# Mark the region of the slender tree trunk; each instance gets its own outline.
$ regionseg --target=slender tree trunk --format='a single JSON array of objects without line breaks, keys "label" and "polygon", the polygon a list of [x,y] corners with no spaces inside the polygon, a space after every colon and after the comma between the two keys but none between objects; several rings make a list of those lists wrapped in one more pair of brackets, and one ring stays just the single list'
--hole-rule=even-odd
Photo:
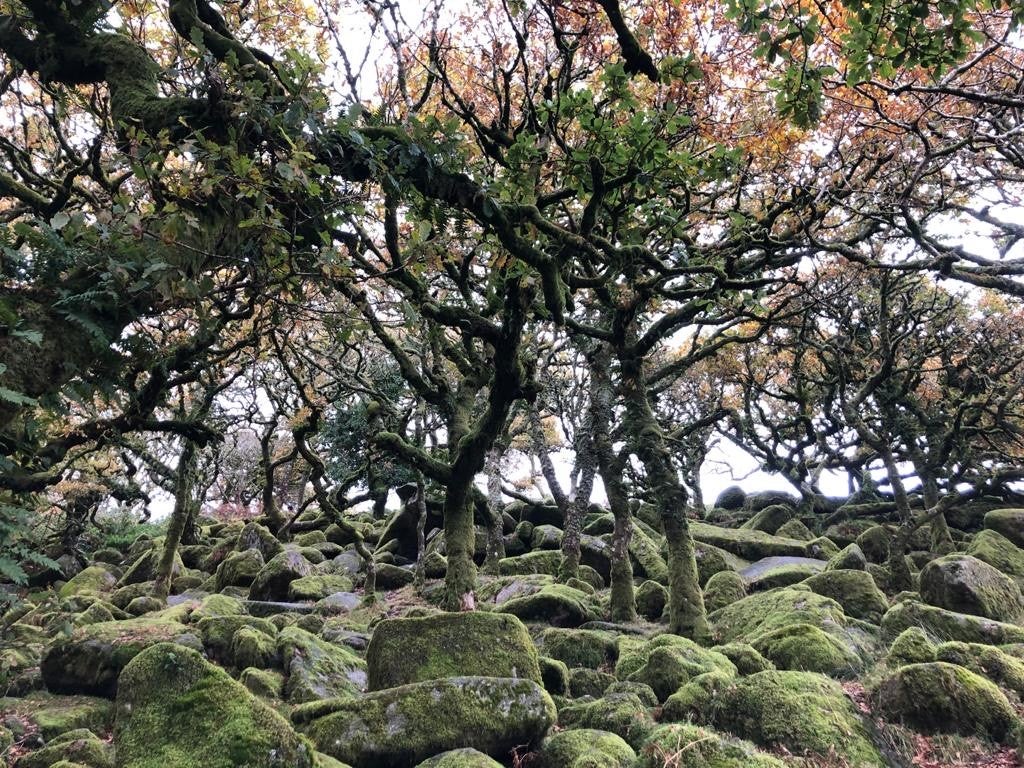
[{"label": "slender tree trunk", "polygon": [[153,593],[156,597],[166,598],[169,593],[175,559],[182,536],[194,509],[193,495],[195,482],[195,473],[198,454],[195,444],[188,439],[184,445],[176,471],[175,486],[175,501],[168,527],[161,556],[156,570]]},{"label": "slender tree trunk", "polygon": [[470,488],[473,478],[471,473],[463,477],[453,477],[447,488],[444,510],[444,524],[447,561],[445,608],[450,611],[470,611],[475,609],[476,568],[473,558],[475,547],[475,534],[472,495]]},{"label": "slender tree trunk", "polygon": [[416,535],[417,548],[415,572],[417,587],[422,587],[425,581],[425,533],[427,518],[427,510],[425,494],[425,485],[422,473],[417,472],[416,479],[416,494],[413,501],[417,512]]},{"label": "slender tree trunk", "polygon": [[275,469],[270,445],[274,435],[274,427],[268,427],[266,432],[261,436],[260,444],[261,450],[261,468],[263,476],[263,485],[261,493],[262,511],[272,532],[276,534],[284,526],[286,522],[276,499],[275,490]]},{"label": "slender tree trunk", "polygon": [[500,463],[504,452],[503,446],[496,442],[489,451],[485,468],[487,479],[487,503],[489,518],[487,538],[487,550],[484,565],[484,572],[496,575],[499,571],[499,561],[505,557],[504,542],[503,509],[501,487]]},{"label": "slender tree trunk", "polygon": [[591,435],[593,428],[593,409],[589,409],[583,424],[579,450],[575,460],[575,465],[580,477],[577,493],[568,507],[561,546],[562,558],[558,576],[562,582],[578,577],[581,557],[580,547],[583,521],[589,508],[597,466],[597,461]]},{"label": "slender tree trunk", "polygon": [[529,417],[530,431],[534,450],[540,462],[543,475],[557,507],[563,519],[563,528],[570,503],[557,477],[544,436],[538,405],[534,404],[529,410]]},{"label": "slender tree trunk", "polygon": [[[948,554],[956,550],[946,518],[942,512],[938,512],[934,516],[931,523],[931,551],[941,554]],[[918,472],[922,480],[922,489],[925,510],[934,510],[939,503],[939,493],[938,484],[934,476],[929,472]]]},{"label": "slender tree trunk", "polygon": [[668,547],[669,591],[669,632],[697,639],[705,639],[709,634],[706,612],[695,559],[695,550],[686,515],[687,495],[673,467],[663,434],[648,400],[641,361],[629,355],[620,355],[628,429],[633,440],[633,449],[645,466],[650,491],[658,503],[661,520]]},{"label": "slender tree trunk", "polygon": [[614,394],[609,376],[610,350],[603,343],[591,357],[591,395],[593,448],[614,520],[612,543],[610,583],[610,614],[613,621],[631,622],[637,619],[632,567],[628,549],[632,534],[632,519],[627,492],[622,478],[625,454],[620,458],[615,455],[610,434],[613,411]]}]

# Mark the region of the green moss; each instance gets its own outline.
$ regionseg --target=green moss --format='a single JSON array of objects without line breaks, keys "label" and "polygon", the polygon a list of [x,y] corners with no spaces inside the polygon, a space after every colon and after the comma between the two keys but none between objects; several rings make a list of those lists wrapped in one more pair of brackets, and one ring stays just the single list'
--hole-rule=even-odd
[{"label": "green moss", "polygon": [[951,554],[932,560],[922,570],[920,576],[920,593],[923,600],[931,605],[962,613],[967,613],[1000,621],[1017,622],[1024,616],[1024,600],[1020,589],[1014,581],[994,567],[969,555]]},{"label": "green moss", "polygon": [[228,587],[249,587],[266,564],[265,560],[258,549],[250,549],[245,551],[229,553],[218,566],[215,573],[215,586],[218,592]]},{"label": "green moss", "polygon": [[748,675],[768,670],[775,669],[774,665],[749,644],[736,642],[713,647],[711,650],[723,655],[733,663],[739,675]]},{"label": "green moss", "polygon": [[839,554],[840,548],[834,541],[826,536],[822,536],[814,539],[806,543],[804,555],[808,557],[823,560],[829,560]]},{"label": "green moss", "polygon": [[972,540],[967,550],[968,554],[996,568],[1005,574],[1013,576],[1024,576],[1024,551],[1003,535],[993,530],[986,529],[978,533]]},{"label": "green moss", "polygon": [[544,621],[554,626],[576,626],[598,618],[598,609],[590,595],[562,584],[553,584],[543,587],[535,593],[525,596],[511,599],[499,606],[498,611],[514,615],[524,620],[535,620]]},{"label": "green moss", "polygon": [[272,557],[256,575],[250,587],[249,596],[254,600],[282,601],[288,598],[290,584],[295,580],[313,574],[313,566],[301,551],[286,550]]},{"label": "green moss", "polygon": [[114,768],[114,756],[112,747],[87,730],[79,729],[65,734],[49,741],[45,747],[34,752],[21,756],[17,762],[18,768],[48,768],[60,761],[66,761],[94,768]]},{"label": "green moss", "polygon": [[860,547],[855,543],[851,543],[844,548],[830,559],[827,564],[825,570],[826,572],[834,570],[865,570],[867,563],[867,559]]},{"label": "green moss", "polygon": [[706,610],[710,613],[725,607],[745,597],[747,593],[745,581],[739,573],[729,570],[725,570],[714,574],[709,578],[704,589],[704,595]]},{"label": "green moss", "polygon": [[253,667],[264,669],[277,666],[279,661],[275,639],[271,636],[251,626],[242,626],[233,634],[228,657],[232,665],[239,668]]},{"label": "green moss", "polygon": [[815,539],[815,536],[809,528],[799,519],[791,519],[783,524],[774,532],[776,536],[804,541],[811,541]]},{"label": "green moss", "polygon": [[83,569],[59,589],[59,597],[68,598],[73,596],[90,595],[99,597],[112,592],[117,582],[117,578],[106,567],[95,565]]},{"label": "green moss", "polygon": [[636,768],[728,768],[785,768],[786,764],[776,758],[758,751],[753,744],[691,724],[675,723],[661,726],[654,730],[640,750]]},{"label": "green moss", "polygon": [[741,529],[759,531],[774,535],[782,526],[794,517],[795,511],[791,506],[784,504],[772,504],[760,510],[741,525]]},{"label": "green moss", "polygon": [[725,689],[732,684],[734,677],[721,671],[713,671],[694,677],[666,699],[662,710],[661,721],[666,722],[690,721],[706,722],[715,702]]},{"label": "green moss", "polygon": [[829,570],[809,578],[802,583],[817,594],[833,599],[841,605],[846,615],[878,624],[890,605],[884,594],[879,590],[870,574],[862,570]]},{"label": "green moss", "polygon": [[622,693],[630,693],[636,695],[646,706],[655,707],[659,704],[657,697],[652,688],[648,684],[625,680],[627,681],[616,681],[609,686],[605,693],[607,695]]},{"label": "green moss", "polygon": [[445,677],[483,675],[499,677],[520,677],[541,682],[536,650],[523,623],[512,615],[479,612],[445,613],[421,618],[391,619],[380,622],[375,628],[367,652],[367,669],[369,690],[376,690]]},{"label": "green moss", "polygon": [[451,750],[435,756],[417,765],[416,768],[502,768],[501,764],[483,753],[471,748]]},{"label": "green moss", "polygon": [[629,553],[634,562],[634,570],[636,574],[664,585],[668,584],[669,573],[667,563],[660,553],[658,544],[654,538],[647,534],[641,526],[634,520],[633,532],[628,545]]},{"label": "green moss", "polygon": [[111,697],[116,690],[118,676],[126,664],[145,648],[158,643],[173,642],[198,648],[199,640],[187,627],[179,623],[149,618],[140,618],[123,621],[105,622],[76,628],[69,638],[59,639],[51,645],[42,659],[41,668],[44,681],[50,691],[61,693],[83,693]]},{"label": "green moss", "polygon": [[651,580],[645,580],[637,589],[635,595],[636,610],[639,615],[651,621],[658,621],[663,613],[668,600],[668,591],[663,585]]},{"label": "green moss", "polygon": [[541,655],[538,659],[543,686],[548,693],[554,696],[567,696],[569,692],[569,669],[564,662]]},{"label": "green moss", "polygon": [[660,701],[664,701],[692,677],[715,670],[734,676],[736,672],[735,666],[723,655],[706,649],[686,638],[665,634],[647,642],[631,638],[620,639],[620,653],[615,672],[617,677],[650,685]]},{"label": "green moss", "polygon": [[615,676],[609,673],[583,667],[579,667],[570,670],[570,695],[574,698],[581,698],[585,696],[600,697],[616,680]]},{"label": "green moss", "polygon": [[552,628],[544,631],[540,637],[541,645],[546,655],[564,661],[568,667],[588,667],[593,669],[614,664],[618,656],[616,638],[609,633],[590,630]]},{"label": "green moss", "polygon": [[647,705],[634,693],[623,693],[610,693],[595,701],[572,704],[559,709],[559,725],[568,728],[600,729],[614,733],[621,737],[636,750],[656,726]]},{"label": "green moss", "polygon": [[329,643],[297,627],[288,627],[280,631],[277,640],[277,646],[287,678],[284,694],[289,702],[296,703],[341,696],[355,696],[366,684],[365,663],[356,653],[347,647]]},{"label": "green moss", "polygon": [[804,556],[808,542],[775,536],[759,531],[740,529],[730,529],[697,522],[690,522],[691,534],[695,540],[713,545],[742,558],[753,561],[772,556]]},{"label": "green moss", "polygon": [[969,643],[950,642],[939,645],[935,651],[933,660],[955,664],[985,677],[1001,686],[1016,693],[1020,696],[1024,696],[1024,660],[1019,659],[993,646]]},{"label": "green moss", "polygon": [[901,721],[917,729],[929,732],[950,732],[971,735],[984,735],[997,740],[1004,739],[1019,721],[1007,699],[994,684],[961,666],[942,662],[931,662],[904,666],[881,680],[873,687],[871,693],[876,711],[884,717]]},{"label": "green moss", "polygon": [[283,674],[274,670],[260,669],[250,667],[242,670],[238,681],[255,695],[269,699],[277,699],[282,698],[285,680]]},{"label": "green moss", "polygon": [[745,560],[731,553],[705,542],[695,542],[695,558],[698,570],[698,577],[701,584],[706,584],[713,574],[723,571],[738,571],[750,563]]},{"label": "green moss", "polygon": [[223,670],[205,661],[199,653],[169,644],[159,644],[141,653],[124,669],[118,690],[115,738],[119,768],[235,768],[242,765],[252,768],[311,768],[312,752],[281,716],[250,694],[245,687],[231,679]]},{"label": "green moss", "polygon": [[328,596],[337,592],[350,592],[353,588],[353,581],[346,576],[334,575],[313,574],[295,580],[290,583],[288,594],[290,599],[296,601],[316,601]]},{"label": "green moss", "polygon": [[632,768],[637,756],[634,750],[619,736],[610,732],[592,729],[576,729],[557,733],[545,740],[540,749],[539,768]]},{"label": "green moss", "polygon": [[67,732],[84,729],[100,734],[107,732],[111,728],[114,718],[114,710],[112,702],[108,699],[86,696],[72,696],[56,695],[36,690],[24,697],[0,699],[0,711],[10,712],[31,722],[37,727],[44,740],[48,742]]},{"label": "green moss", "polygon": [[250,550],[258,551],[264,561],[268,561],[284,551],[284,545],[264,526],[255,522],[248,522],[240,530],[234,543],[234,548],[239,552]]},{"label": "green moss", "polygon": [[226,595],[214,594],[203,598],[199,605],[193,608],[189,616],[190,623],[197,623],[206,617],[243,615],[247,612],[241,601],[235,598]]},{"label": "green moss", "polygon": [[224,615],[204,618],[195,625],[204,646],[209,655],[216,659],[222,659],[229,663],[231,658],[230,654],[232,640],[236,632],[243,627],[250,627],[272,638],[276,636],[277,630],[273,623],[267,619],[244,615]]},{"label": "green moss", "polygon": [[909,663],[918,663],[935,661],[936,646],[930,639],[925,631],[919,627],[910,627],[902,632],[895,638],[889,650],[887,661],[892,665],[897,666]]},{"label": "green moss", "polygon": [[872,743],[869,733],[859,714],[838,683],[816,673],[793,671],[767,671],[739,679],[718,698],[712,717],[716,726],[768,748],[782,747],[794,754],[825,757],[834,755],[853,768],[881,767],[887,765]]},{"label": "green moss", "polygon": [[501,575],[517,575],[540,574],[557,575],[561,562],[561,552],[557,550],[547,550],[545,551],[530,552],[523,555],[505,558],[499,561],[499,571]]},{"label": "green moss", "polygon": [[834,677],[850,677],[863,666],[860,657],[837,639],[815,626],[803,622],[778,628],[758,635],[750,640],[751,645],[767,659],[780,669],[819,672]]},{"label": "green moss", "polygon": [[896,603],[883,617],[881,624],[883,635],[892,639],[908,627],[921,627],[930,635],[941,641],[951,640],[996,645],[1024,642],[1024,627],[946,610],[908,599]]},{"label": "green moss", "polygon": [[829,623],[836,626],[845,626],[847,622],[842,606],[834,600],[816,594],[804,586],[794,586],[748,596],[714,613],[710,617],[715,635],[719,643],[741,640],[794,624],[804,623],[819,627]]},{"label": "green moss", "polygon": [[885,527],[880,525],[875,525],[863,531],[857,538],[856,542],[868,561],[877,564],[884,564],[889,558],[891,534]]},{"label": "green moss", "polygon": [[293,719],[297,722],[309,722],[305,729],[321,752],[357,766],[378,766],[382,768],[404,768],[446,750],[471,747],[492,755],[505,755],[514,747],[538,742],[554,721],[556,714],[554,704],[546,692],[533,680],[489,677],[459,677],[411,684],[364,695],[357,698],[320,701],[295,709]]},{"label": "green moss", "polygon": [[1014,508],[990,510],[985,516],[984,523],[985,528],[997,532],[1019,547],[1024,547],[1024,509]]}]

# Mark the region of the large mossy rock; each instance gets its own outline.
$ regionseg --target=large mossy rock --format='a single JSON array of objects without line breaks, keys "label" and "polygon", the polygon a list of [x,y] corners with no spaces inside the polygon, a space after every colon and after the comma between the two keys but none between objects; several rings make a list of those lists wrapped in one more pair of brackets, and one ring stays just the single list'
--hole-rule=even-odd
[{"label": "large mossy rock", "polygon": [[952,554],[930,561],[922,570],[920,576],[920,593],[923,600],[928,604],[957,612],[975,615],[1006,622],[1019,622],[1024,615],[1024,599],[1019,588],[1014,580],[987,563],[968,555]]},{"label": "large mossy rock", "polygon": [[284,551],[284,545],[264,526],[255,522],[249,522],[244,525],[239,533],[235,542],[235,551],[240,552],[251,550],[258,551],[264,561],[268,561]]},{"label": "large mossy rock", "polygon": [[296,626],[290,626],[281,630],[277,637],[277,650],[286,675],[285,696],[290,703],[299,703],[343,696],[355,696],[364,689],[366,681],[365,663],[355,652],[345,646],[330,643]]},{"label": "large mossy rock", "polygon": [[0,699],[0,711],[13,716],[25,723],[31,723],[47,743],[68,732],[85,729],[97,734],[104,734],[112,728],[114,717],[114,706],[111,700],[97,697],[56,695],[41,691],[34,691],[24,696]]},{"label": "large mossy rock", "polygon": [[59,589],[59,596],[63,599],[86,596],[102,597],[112,592],[118,580],[111,570],[101,565],[93,565],[82,570]]},{"label": "large mossy rock", "polygon": [[992,510],[985,514],[984,521],[984,527],[989,530],[993,530],[1006,538],[1017,547],[1024,547],[1024,509],[1016,508]]},{"label": "large mossy rock", "polygon": [[42,676],[48,690],[55,693],[87,694],[111,698],[116,694],[118,677],[124,667],[143,650],[155,644],[171,642],[201,650],[201,641],[189,628],[176,622],[147,618],[91,624],[74,629],[70,637],[56,640],[47,650],[41,661]]},{"label": "large mossy rock", "polygon": [[772,504],[763,508],[742,524],[741,529],[760,531],[770,534],[775,535],[780,528],[795,517],[795,509],[787,504]]},{"label": "large mossy rock", "polygon": [[556,719],[555,706],[548,694],[533,680],[489,677],[457,677],[411,684],[370,693],[359,697],[318,702],[298,708],[292,714],[296,723],[311,720],[305,728],[318,750],[358,768],[410,768],[425,759],[451,749],[471,747],[492,756],[505,758],[514,747],[538,743]]},{"label": "large mossy rock", "polygon": [[591,729],[578,729],[559,732],[546,739],[541,746],[538,768],[633,768],[637,757],[636,753],[620,736],[606,731]]},{"label": "large mossy rock", "polygon": [[369,690],[373,691],[447,677],[486,676],[509,678],[526,678],[540,683],[541,677],[536,650],[524,625],[514,615],[480,612],[446,613],[427,617],[384,620],[375,627],[366,655]]},{"label": "large mossy rock", "polygon": [[499,612],[512,614],[525,621],[543,621],[557,627],[575,627],[598,618],[598,612],[590,596],[583,592],[563,584],[552,584],[543,587],[535,593],[510,599],[497,608]]},{"label": "large mossy rock", "polygon": [[49,742],[41,749],[22,756],[13,763],[14,768],[49,768],[60,765],[86,766],[90,768],[114,768],[114,754],[110,744],[103,741],[90,731],[83,729],[79,729],[62,735]]},{"label": "large mossy rock", "polygon": [[205,661],[199,653],[172,644],[159,644],[146,649],[125,667],[118,687],[115,741],[119,768],[262,768],[313,768],[313,756],[308,744],[295,733],[288,722],[218,667]]},{"label": "large mossy rock", "polygon": [[284,601],[288,599],[290,584],[296,580],[314,573],[313,566],[302,553],[296,550],[286,550],[271,558],[257,574],[250,588],[249,596],[251,600]]},{"label": "large mossy rock", "polygon": [[797,623],[764,632],[751,639],[751,646],[779,669],[818,672],[834,677],[846,678],[852,676],[864,666],[863,660],[851,647],[818,627],[804,623]]},{"label": "large mossy rock", "polygon": [[717,642],[747,641],[760,634],[796,624],[808,624],[822,628],[841,628],[846,626],[847,620],[841,605],[836,601],[818,594],[803,586],[795,586],[751,595],[709,615]]},{"label": "large mossy rock", "polygon": [[469,748],[450,750],[430,758],[418,764],[415,768],[503,768],[502,764],[478,750]]},{"label": "large mossy rock", "polygon": [[697,541],[708,543],[742,558],[753,561],[772,556],[791,556],[802,557],[807,553],[808,542],[774,536],[761,531],[723,528],[704,523],[690,522],[690,528],[693,538]]},{"label": "large mossy rock", "polygon": [[785,768],[786,764],[777,758],[759,751],[752,743],[719,733],[693,724],[675,723],[658,726],[642,746],[635,768],[732,768]]},{"label": "large mossy rock", "polygon": [[643,683],[651,687],[660,701],[664,701],[692,678],[709,672],[718,671],[730,677],[736,676],[736,668],[725,655],[704,648],[687,638],[665,634],[648,641],[625,637],[620,640],[618,661],[615,668],[615,675],[621,680]]},{"label": "large mossy rock", "polygon": [[353,584],[351,578],[342,575],[326,574],[317,573],[294,580],[289,584],[288,596],[291,601],[317,601],[339,592],[352,592]]},{"label": "large mossy rock", "polygon": [[655,723],[647,703],[641,700],[638,694],[633,692],[609,692],[603,697],[596,700],[569,704],[561,707],[558,714],[560,726],[572,729],[597,729],[615,733],[635,749],[639,748],[655,727]]},{"label": "large mossy rock", "polygon": [[1024,660],[1011,655],[998,648],[986,645],[957,642],[945,642],[934,648],[932,660],[946,662],[958,665],[985,677],[1003,688],[1013,691],[1019,696],[1024,696]]},{"label": "large mossy rock", "polygon": [[217,567],[215,574],[215,588],[219,592],[229,587],[250,587],[257,576],[267,563],[258,549],[249,549],[239,552],[230,552]]},{"label": "large mossy rock", "polygon": [[1019,721],[1005,695],[991,682],[963,667],[945,662],[931,662],[904,666],[879,681],[872,689],[872,698],[877,712],[888,719],[900,721],[925,732],[949,732],[970,735],[985,735],[996,740],[1003,740]]},{"label": "large mossy rock", "polygon": [[614,664],[618,656],[618,648],[615,636],[602,631],[556,628],[550,628],[541,634],[540,639],[545,655],[563,662],[570,668],[583,667],[594,669]]},{"label": "large mossy rock", "polygon": [[845,695],[839,684],[820,674],[795,671],[767,671],[739,679],[716,700],[712,711],[707,714],[716,726],[769,749],[780,747],[795,755],[817,757],[834,756],[852,768],[879,768],[888,765],[872,742],[869,731],[853,704]]},{"label": "large mossy rock", "polygon": [[954,612],[908,599],[896,602],[882,618],[881,627],[884,637],[894,638],[909,627],[920,627],[934,637],[947,640],[996,645],[1015,643],[1024,643],[1024,627],[972,615]]},{"label": "large mossy rock", "polygon": [[1007,575],[1019,577],[1024,577],[1024,550],[998,532],[986,529],[981,531],[974,536],[967,549],[967,554],[991,565]]},{"label": "large mossy rock", "polygon": [[739,573],[744,580],[748,592],[752,593],[796,584],[824,570],[826,562],[812,558],[787,556],[783,557],[774,556],[759,560],[742,569]]},{"label": "large mossy rock", "polygon": [[803,583],[815,593],[832,599],[839,603],[847,616],[878,624],[889,607],[889,603],[885,595],[877,586],[872,576],[864,570],[829,570],[806,579]]}]

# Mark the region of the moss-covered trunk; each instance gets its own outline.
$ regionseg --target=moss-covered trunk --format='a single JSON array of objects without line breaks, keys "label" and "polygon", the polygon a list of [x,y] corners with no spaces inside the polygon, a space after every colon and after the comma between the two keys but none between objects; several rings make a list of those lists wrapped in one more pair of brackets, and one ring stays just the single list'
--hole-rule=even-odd
[{"label": "moss-covered trunk", "polygon": [[169,593],[174,564],[180,542],[194,510],[196,502],[194,497],[195,476],[198,452],[193,441],[186,441],[176,470],[175,483],[175,501],[154,580],[153,593],[155,597],[166,598]]},{"label": "moss-covered trunk", "polygon": [[471,488],[473,473],[459,477],[453,477],[447,486],[444,508],[444,525],[447,566],[445,586],[445,609],[452,611],[466,611],[475,609],[476,568],[473,558],[475,547],[475,529]]},{"label": "moss-covered trunk", "polygon": [[633,444],[633,449],[644,464],[650,491],[658,506],[663,530],[667,540],[669,579],[669,632],[696,639],[705,639],[709,633],[703,595],[700,587],[695,557],[695,550],[686,515],[687,495],[672,464],[663,433],[649,402],[641,360],[630,353],[620,354],[622,389],[626,407],[626,427]]},{"label": "moss-covered trunk", "polygon": [[498,442],[489,450],[485,469],[487,478],[487,511],[488,515],[487,538],[487,545],[484,566],[484,572],[496,575],[499,571],[499,562],[505,556],[500,464],[505,449]]}]

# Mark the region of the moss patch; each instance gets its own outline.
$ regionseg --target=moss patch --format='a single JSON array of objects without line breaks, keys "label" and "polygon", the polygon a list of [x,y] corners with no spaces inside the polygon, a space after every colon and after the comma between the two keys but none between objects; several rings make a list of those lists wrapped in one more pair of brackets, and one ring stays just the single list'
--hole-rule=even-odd
[{"label": "moss patch", "polygon": [[930,635],[941,641],[954,640],[995,645],[1024,642],[1024,627],[966,614],[953,612],[940,608],[923,604],[914,600],[904,600],[895,604],[883,617],[881,625],[884,636],[893,638],[909,627],[921,627]]},{"label": "moss patch", "polygon": [[277,638],[277,647],[286,675],[285,696],[289,702],[297,703],[341,696],[355,696],[364,687],[366,682],[365,663],[355,652],[344,646],[334,645],[297,627],[292,626],[281,630]]},{"label": "moss patch", "polygon": [[786,764],[776,758],[758,751],[753,744],[694,725],[678,723],[660,726],[652,732],[649,738],[642,746],[636,768],[729,768],[785,768]]},{"label": "moss patch", "polygon": [[618,656],[618,649],[615,637],[608,633],[599,631],[557,628],[551,628],[543,632],[540,637],[541,645],[546,655],[564,662],[569,667],[587,667],[593,669],[614,664]]},{"label": "moss patch", "polygon": [[634,750],[619,736],[606,731],[591,729],[578,729],[559,732],[545,740],[540,749],[539,768],[632,768],[637,756]]},{"label": "moss patch", "polygon": [[648,707],[635,692],[622,693],[610,693],[602,698],[592,702],[583,702],[562,707],[559,711],[559,725],[568,728],[601,729],[618,735],[635,749],[645,740],[656,725]]},{"label": "moss patch", "polygon": [[616,668],[616,676],[621,679],[644,683],[652,688],[660,701],[664,701],[694,676],[717,670],[734,677],[736,668],[726,656],[703,648],[691,640],[673,635],[661,635],[649,641],[642,641],[631,638],[620,639],[620,656]]},{"label": "moss patch", "polygon": [[257,699],[219,668],[205,661],[199,653],[170,644],[160,644],[147,649],[130,662],[122,674],[118,692],[115,739],[119,768],[235,768],[242,765],[251,768],[312,768],[312,751],[281,716]]},{"label": "moss patch", "polygon": [[890,605],[884,594],[879,590],[870,574],[862,570],[841,569],[823,572],[807,579],[803,584],[817,594],[833,599],[841,605],[846,615],[878,624]]}]

